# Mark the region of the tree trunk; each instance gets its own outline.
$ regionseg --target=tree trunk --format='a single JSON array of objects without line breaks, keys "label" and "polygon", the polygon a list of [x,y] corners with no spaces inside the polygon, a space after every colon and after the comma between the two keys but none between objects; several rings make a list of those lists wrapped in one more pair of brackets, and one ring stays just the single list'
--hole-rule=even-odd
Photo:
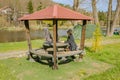
[{"label": "tree trunk", "polygon": [[112,36],[114,31],[114,28],[116,24],[117,18],[119,17],[120,9],[120,0],[117,0],[117,5],[114,18],[110,29],[110,36]]},{"label": "tree trunk", "polygon": [[42,30],[42,21],[41,20],[37,20],[36,22],[39,27],[40,30]]},{"label": "tree trunk", "polygon": [[[73,5],[73,9],[74,11],[78,11],[80,2],[80,0],[74,0]],[[71,22],[73,26],[77,25],[77,21],[71,21]]]},{"label": "tree trunk", "polygon": [[15,27],[19,26],[18,25],[18,22],[17,18],[18,20],[17,16],[17,12],[14,12],[13,17],[13,22]]},{"label": "tree trunk", "polygon": [[119,12],[119,27],[120,25],[120,10]]},{"label": "tree trunk", "polygon": [[99,24],[98,16],[96,4],[96,0],[92,0],[92,8],[93,12],[94,24]]},{"label": "tree trunk", "polygon": [[73,10],[78,11],[79,7],[79,4],[80,0],[74,0],[73,9]]},{"label": "tree trunk", "polygon": [[109,0],[108,12],[107,17],[107,27],[106,31],[107,29],[106,35],[109,36],[110,36],[110,30],[111,22],[112,10],[112,0]]}]

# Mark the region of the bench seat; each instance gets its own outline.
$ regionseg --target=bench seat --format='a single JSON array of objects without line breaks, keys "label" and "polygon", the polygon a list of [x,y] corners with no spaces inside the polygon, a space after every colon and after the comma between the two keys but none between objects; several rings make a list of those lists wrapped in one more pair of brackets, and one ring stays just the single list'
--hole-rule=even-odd
[{"label": "bench seat", "polygon": [[[57,57],[59,58],[64,57],[71,56],[83,53],[83,50],[78,50],[76,51],[63,51],[57,52]],[[53,58],[53,55],[48,53],[48,52],[43,49],[39,49],[37,50],[31,50],[30,53],[35,55],[40,56],[46,57]]]}]

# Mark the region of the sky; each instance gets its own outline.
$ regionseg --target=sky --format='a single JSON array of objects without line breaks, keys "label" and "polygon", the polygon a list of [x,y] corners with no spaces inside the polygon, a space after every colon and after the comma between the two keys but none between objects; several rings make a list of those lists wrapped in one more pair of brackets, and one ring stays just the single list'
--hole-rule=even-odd
[{"label": "sky", "polygon": [[[97,4],[97,10],[100,11],[105,11],[103,12],[108,11],[108,6],[109,0],[96,0],[98,1]],[[88,11],[92,11],[91,2],[91,0],[84,0],[82,3],[82,5],[81,3],[79,7]],[[73,0],[54,0],[52,1],[56,2],[68,5],[73,6]],[[117,0],[113,0],[112,5],[113,8],[111,9],[114,10],[116,9],[117,1]]]}]

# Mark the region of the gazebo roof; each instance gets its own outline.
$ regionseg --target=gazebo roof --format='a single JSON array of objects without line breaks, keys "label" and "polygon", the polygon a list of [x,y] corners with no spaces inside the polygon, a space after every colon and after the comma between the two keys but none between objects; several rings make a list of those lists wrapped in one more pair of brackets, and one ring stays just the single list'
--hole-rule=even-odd
[{"label": "gazebo roof", "polygon": [[51,20],[55,19],[60,20],[90,20],[94,19],[90,17],[82,14],[78,12],[76,12],[72,10],[66,8],[58,5],[55,5],[48,7],[39,11],[37,11],[33,13],[26,16],[24,16],[18,19],[21,20]]}]

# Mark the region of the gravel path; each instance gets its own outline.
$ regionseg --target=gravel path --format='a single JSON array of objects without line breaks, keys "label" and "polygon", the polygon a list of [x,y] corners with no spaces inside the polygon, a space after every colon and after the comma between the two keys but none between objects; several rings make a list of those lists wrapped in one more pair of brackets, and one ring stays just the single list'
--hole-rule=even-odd
[{"label": "gravel path", "polygon": [[0,53],[0,60],[3,59],[5,59],[15,57],[21,57],[26,56],[27,52],[28,51],[15,51],[8,53],[9,52],[5,53]]},{"label": "gravel path", "polygon": [[[1,53],[0,54],[0,59],[5,59],[15,57],[20,57],[27,56],[27,52],[29,51],[12,51],[14,52]],[[120,43],[120,39],[114,39],[110,40],[106,40],[102,41],[102,45],[111,44],[116,43]],[[92,44],[92,42],[86,42],[85,45],[86,46],[90,47]]]}]

